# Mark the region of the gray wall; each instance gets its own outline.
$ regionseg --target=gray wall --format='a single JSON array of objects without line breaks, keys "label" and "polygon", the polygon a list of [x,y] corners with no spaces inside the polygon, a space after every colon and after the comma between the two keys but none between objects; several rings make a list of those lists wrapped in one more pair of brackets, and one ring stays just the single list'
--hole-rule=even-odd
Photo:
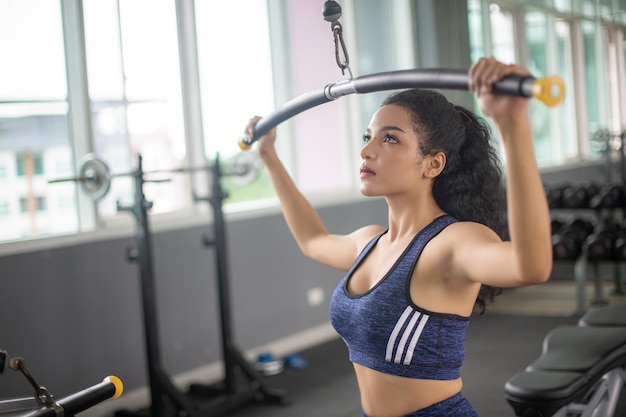
[{"label": "gray wall", "polygon": [[[2,288],[0,292],[0,347],[11,355],[25,357],[27,367],[40,384],[59,397],[92,385],[107,375],[120,376],[126,390],[147,384],[147,377],[138,264],[126,261],[126,248],[136,247],[133,235],[127,238],[102,241],[61,248],[0,257]],[[240,221],[226,221],[234,340],[243,351],[328,322],[328,299],[343,273],[320,265],[302,256],[279,213]],[[203,236],[213,234],[208,220],[206,226],[152,234],[158,313],[158,325],[162,363],[171,376],[221,359],[220,336],[214,250],[202,246]],[[367,223],[386,224],[387,214],[383,200],[366,200],[362,202],[320,208],[320,213],[331,230],[344,233]],[[32,391],[25,378],[17,372],[7,371],[0,379],[0,398],[30,395]],[[313,287],[323,287],[326,296],[323,304],[312,308],[306,301],[306,292]]]},{"label": "gray wall", "polygon": [[[0,257],[0,347],[12,355],[24,357],[30,370],[39,382],[59,397],[92,385],[106,375],[119,375],[127,391],[147,384],[146,366],[138,266],[125,259],[126,248],[135,246],[131,230],[127,237]],[[251,219],[227,221],[227,230],[234,339],[243,351],[328,322],[328,299],[342,273],[319,265],[301,256],[279,213]],[[156,278],[159,335],[162,363],[171,376],[221,359],[214,251],[202,246],[201,240],[211,229],[208,218],[205,226],[158,233],[154,235],[154,267]],[[443,1],[420,1],[419,38],[428,40],[419,50],[420,66],[462,66],[465,60],[469,61],[467,38],[459,35],[454,48],[447,48],[442,43],[449,41],[446,31],[455,26],[454,19],[460,15],[465,2],[451,1],[453,13],[444,13]],[[369,200],[320,208],[320,213],[331,231],[341,233],[369,223],[386,224],[386,209],[382,200]],[[599,163],[569,170],[552,171],[544,175],[547,184],[605,179],[603,165]],[[25,379],[15,372],[8,372],[0,377],[0,398],[29,395],[31,390]],[[314,287],[322,287],[326,295],[325,303],[316,307],[308,306],[305,292]],[[430,39],[440,40],[430,46]],[[454,56],[462,61],[450,61]]]},{"label": "gray wall", "polygon": [[[1,284],[0,299],[0,347],[11,355],[25,357],[28,368],[39,382],[58,397],[92,385],[107,375],[119,375],[127,390],[147,384],[147,377],[138,264],[126,261],[126,249],[136,246],[133,235],[126,238],[107,240],[54,249],[0,257]],[[280,214],[276,213],[252,219],[226,221],[228,263],[234,340],[242,352],[328,322],[328,297],[342,276],[341,272],[320,265],[304,257],[295,244]],[[208,220],[205,226],[153,234],[153,242],[158,314],[158,325],[162,364],[170,376],[221,360],[221,353],[214,249],[202,247],[202,238],[213,233]],[[339,233],[370,223],[385,224],[387,219],[385,203],[379,199],[366,199],[356,202],[319,208],[329,230]],[[554,170],[543,175],[546,183],[604,181],[604,167],[599,163],[568,170]],[[22,375],[8,371],[0,379],[0,398],[28,395],[32,390]],[[306,300],[306,292],[313,287],[323,287],[326,297],[322,305],[311,307]]]}]

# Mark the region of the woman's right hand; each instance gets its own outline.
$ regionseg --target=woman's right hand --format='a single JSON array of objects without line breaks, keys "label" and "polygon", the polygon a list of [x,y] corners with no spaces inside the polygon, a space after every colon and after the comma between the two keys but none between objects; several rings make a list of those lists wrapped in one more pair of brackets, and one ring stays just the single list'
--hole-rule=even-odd
[{"label": "woman's right hand", "polygon": [[[261,159],[269,154],[275,153],[275,149],[274,145],[276,140],[276,126],[269,131],[269,132],[262,136],[257,140],[257,151]],[[244,131],[244,136],[248,139],[253,138],[254,130],[255,126],[261,118],[260,116],[253,116],[249,121]]]}]

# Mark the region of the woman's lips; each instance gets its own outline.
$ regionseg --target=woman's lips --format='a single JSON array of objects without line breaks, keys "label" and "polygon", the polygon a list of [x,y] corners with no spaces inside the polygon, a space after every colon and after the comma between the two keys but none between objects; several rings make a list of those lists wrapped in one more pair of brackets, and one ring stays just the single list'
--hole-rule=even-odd
[{"label": "woman's lips", "polygon": [[373,170],[366,166],[361,166],[360,169],[360,176],[361,178],[375,175],[375,173]]}]

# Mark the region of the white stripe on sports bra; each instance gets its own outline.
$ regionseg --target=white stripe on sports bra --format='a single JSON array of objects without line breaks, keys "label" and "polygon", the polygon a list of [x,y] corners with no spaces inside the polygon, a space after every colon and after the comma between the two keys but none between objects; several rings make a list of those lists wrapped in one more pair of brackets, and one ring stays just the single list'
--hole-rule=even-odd
[{"label": "white stripe on sports bra", "polygon": [[[386,361],[391,362],[393,357],[393,363],[402,363],[406,365],[410,364],[412,359],[414,350],[420,336],[428,320],[429,316],[413,310],[411,306],[407,306],[400,318],[398,320],[388,340],[386,351]],[[395,358],[393,354],[395,345],[402,328],[409,319],[409,323],[402,333],[399,343],[396,349]],[[408,350],[406,347],[407,341],[415,328],[415,331],[408,345]],[[406,354],[403,362],[401,358]]]}]

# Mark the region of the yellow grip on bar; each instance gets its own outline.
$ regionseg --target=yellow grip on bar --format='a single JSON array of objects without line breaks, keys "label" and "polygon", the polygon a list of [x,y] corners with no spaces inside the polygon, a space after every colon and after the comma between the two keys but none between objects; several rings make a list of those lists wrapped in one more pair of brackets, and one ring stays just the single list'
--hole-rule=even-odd
[{"label": "yellow grip on bar", "polygon": [[123,384],[121,380],[118,377],[114,376],[109,376],[104,379],[105,382],[109,382],[113,384],[115,388],[115,392],[113,396],[110,398],[116,398],[120,397],[123,392]]},{"label": "yellow grip on bar", "polygon": [[239,148],[243,151],[247,151],[251,149],[252,147],[252,145],[244,142],[243,138],[239,138],[238,143]]},{"label": "yellow grip on bar", "polygon": [[543,102],[546,106],[553,107],[561,103],[565,97],[566,89],[564,80],[558,75],[535,79],[532,89],[532,96]]}]

